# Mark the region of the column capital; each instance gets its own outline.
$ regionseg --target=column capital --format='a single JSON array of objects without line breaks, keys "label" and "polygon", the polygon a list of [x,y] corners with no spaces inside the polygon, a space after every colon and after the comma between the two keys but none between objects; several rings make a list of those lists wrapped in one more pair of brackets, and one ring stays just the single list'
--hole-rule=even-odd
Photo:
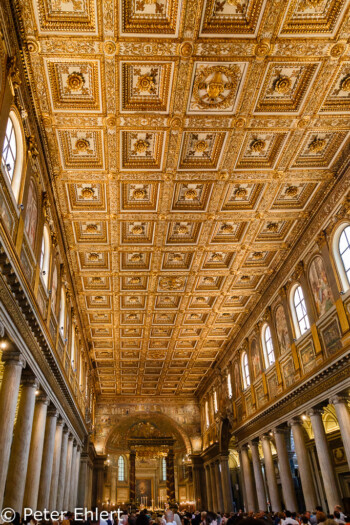
[{"label": "column capital", "polygon": [[266,434],[262,434],[261,438],[262,442],[263,440],[271,442],[269,441],[271,441],[271,437],[270,435],[265,433]]},{"label": "column capital", "polygon": [[273,429],[273,433],[276,434],[287,435],[289,431],[287,427],[285,426],[278,426]]},{"label": "column capital", "polygon": [[65,423],[63,418],[59,415],[57,421],[57,426],[63,426]]},{"label": "column capital", "polygon": [[243,444],[238,447],[239,451],[244,451],[242,450],[248,451],[249,449],[249,444],[247,443],[245,443]]},{"label": "column capital", "polygon": [[52,405],[48,407],[47,413],[47,417],[58,418],[59,414],[59,413],[55,406]]},{"label": "column capital", "polygon": [[338,394],[333,396],[329,399],[329,403],[334,405],[339,404],[344,404],[348,405],[349,399],[346,395],[342,394]]},{"label": "column capital", "polygon": [[319,407],[314,407],[306,411],[306,413],[309,417],[318,416],[322,417],[323,412],[323,408]]},{"label": "column capital", "polygon": [[258,447],[259,445],[260,438],[256,437],[258,438],[254,438],[249,441],[249,445],[251,448],[254,447]]},{"label": "column capital", "polygon": [[301,417],[299,416],[297,416],[289,420],[287,424],[291,427],[299,425],[300,426],[302,426],[303,421]]},{"label": "column capital", "polygon": [[22,386],[26,386],[37,389],[39,388],[39,382],[37,378],[35,376],[30,370],[25,369],[22,374],[21,377],[21,384]]},{"label": "column capital", "polygon": [[12,349],[11,350],[7,350],[3,351],[2,357],[2,361],[5,363],[5,367],[10,364],[24,368],[25,368],[26,364],[26,362],[23,356],[18,350]]},{"label": "column capital", "polygon": [[63,434],[68,434],[69,430],[65,422],[64,421]]},{"label": "column capital", "polygon": [[49,398],[44,392],[40,391],[36,397],[36,403],[41,404],[48,406],[49,406],[50,402],[50,400]]},{"label": "column capital", "polygon": [[73,434],[70,433],[68,437],[68,441],[72,441],[71,442],[75,439],[74,438]]}]

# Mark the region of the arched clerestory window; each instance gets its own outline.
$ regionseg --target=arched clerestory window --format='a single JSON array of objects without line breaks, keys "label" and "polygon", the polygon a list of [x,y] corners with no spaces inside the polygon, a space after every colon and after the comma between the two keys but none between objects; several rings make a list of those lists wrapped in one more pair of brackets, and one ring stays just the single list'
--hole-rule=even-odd
[{"label": "arched clerestory window", "polygon": [[13,110],[11,110],[9,116],[6,127],[5,136],[2,151],[1,166],[3,171],[7,177],[12,188],[13,194],[17,202],[20,193],[23,167],[24,147],[24,142],[22,128],[18,118],[17,113]]},{"label": "arched clerestory window", "polygon": [[40,267],[41,273],[43,277],[43,281],[47,289],[48,283],[49,274],[50,260],[50,238],[49,229],[46,223],[44,226],[43,233],[41,248],[40,263]]},{"label": "arched clerestory window", "polygon": [[118,459],[118,481],[125,481],[125,461],[123,456],[121,454]]},{"label": "arched clerestory window", "polygon": [[292,305],[294,309],[294,314],[295,326],[298,337],[302,335],[310,328],[310,324],[307,312],[303,291],[300,285],[297,285],[292,292],[293,303]]},{"label": "arched clerestory window", "polygon": [[267,324],[265,324],[262,331],[262,341],[264,352],[265,364],[266,368],[267,368],[272,365],[275,361],[275,356],[272,338],[270,326]]},{"label": "arched clerestory window", "polygon": [[251,383],[250,379],[250,375],[248,357],[246,350],[242,355],[242,362],[241,360],[242,370],[243,381],[244,387],[245,389],[249,387]]}]

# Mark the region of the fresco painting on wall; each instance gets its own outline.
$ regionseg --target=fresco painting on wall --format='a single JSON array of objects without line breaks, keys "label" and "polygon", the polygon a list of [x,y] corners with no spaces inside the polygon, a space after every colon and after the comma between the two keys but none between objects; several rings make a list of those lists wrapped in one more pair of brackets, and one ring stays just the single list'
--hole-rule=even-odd
[{"label": "fresco painting on wall", "polygon": [[252,339],[254,340],[251,343],[251,359],[253,370],[253,374],[255,380],[261,373],[261,371],[260,358],[258,345],[256,339]]},{"label": "fresco painting on wall", "polygon": [[304,373],[306,374],[316,366],[315,353],[314,349],[311,343],[305,347],[300,350],[300,356]]},{"label": "fresco painting on wall", "polygon": [[290,350],[290,340],[288,330],[287,322],[283,305],[281,304],[275,309],[275,314],[276,328],[278,340],[281,352],[282,355]]},{"label": "fresco painting on wall", "polygon": [[294,368],[293,359],[291,358],[286,361],[282,368],[283,373],[282,373],[286,388],[288,388],[293,385],[294,379]]},{"label": "fresco painting on wall", "polygon": [[342,345],[340,340],[341,336],[337,320],[333,318],[333,321],[329,324],[321,332],[325,347],[329,355],[332,355],[338,351],[342,346]]},{"label": "fresco painting on wall", "polygon": [[310,266],[309,273],[310,284],[311,288],[314,298],[317,312],[320,317],[325,313],[332,307],[334,303],[334,299],[333,294],[328,282],[325,270],[323,261],[321,257],[317,255],[313,260]]},{"label": "fresco painting on wall", "polygon": [[238,398],[239,397],[241,392],[240,385],[240,376],[239,367],[238,363],[235,363],[234,368],[234,380],[233,384],[234,390],[234,394],[235,398]]},{"label": "fresco painting on wall", "polygon": [[38,216],[38,207],[37,196],[35,187],[33,179],[31,180],[29,186],[27,203],[25,217],[25,230],[27,234],[29,243],[32,249],[34,250],[37,224]]}]

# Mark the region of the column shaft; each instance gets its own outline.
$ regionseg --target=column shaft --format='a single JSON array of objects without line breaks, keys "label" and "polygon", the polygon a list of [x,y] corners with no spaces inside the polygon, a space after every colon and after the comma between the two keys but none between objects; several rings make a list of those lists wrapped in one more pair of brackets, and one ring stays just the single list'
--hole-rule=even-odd
[{"label": "column shaft", "polygon": [[229,465],[228,455],[220,455],[221,473],[222,487],[223,493],[224,509],[223,509],[225,513],[230,513],[233,509],[233,503],[232,492],[231,479]]},{"label": "column shaft", "polygon": [[259,509],[260,510],[267,511],[267,501],[264,481],[262,473],[259,452],[259,447],[257,441],[252,441],[250,444],[255,482]]},{"label": "column shaft", "polygon": [[55,436],[54,447],[54,453],[53,460],[51,481],[49,501],[49,508],[51,511],[56,510],[56,506],[58,485],[60,465],[60,461],[62,445],[63,427],[63,421],[61,418],[57,423]]},{"label": "column shaft", "polygon": [[264,457],[266,473],[267,483],[268,487],[271,506],[273,512],[279,512],[281,509],[281,505],[279,496],[274,464],[271,450],[271,446],[269,437],[265,435],[266,436],[262,436],[262,445]]},{"label": "column shaft", "polygon": [[77,444],[75,443],[74,442],[73,447],[71,465],[71,472],[69,484],[69,489],[68,506],[69,510],[73,511],[74,505],[74,493],[75,474],[76,464],[77,448]]},{"label": "column shaft", "polygon": [[0,509],[3,508],[3,500],[9,463],[13,432],[14,421],[22,371],[25,363],[19,352],[7,351],[3,351],[2,359],[5,363],[4,371],[2,379],[0,394],[0,419],[1,423],[0,442]]},{"label": "column shaft", "polygon": [[250,459],[248,453],[248,447],[244,445],[241,449],[241,465],[243,473],[243,478],[245,486],[246,504],[246,512],[255,511],[257,510],[256,500],[255,495],[256,491],[255,490],[255,486],[252,471]]},{"label": "column shaft", "polygon": [[205,468],[206,483],[207,499],[207,510],[211,511],[213,510],[213,506],[212,489],[211,484],[210,469],[208,465]]},{"label": "column shaft", "polygon": [[297,458],[299,471],[303,492],[306,510],[310,511],[314,510],[317,505],[317,500],[315,487],[313,479],[314,477],[312,473],[310,461],[304,438],[304,432],[302,424],[299,419],[293,419],[290,423],[292,429],[294,441],[295,451]]},{"label": "column shaft", "polygon": [[322,476],[329,509],[331,513],[335,506],[342,503],[335,474],[324,427],[322,419],[322,412],[316,409],[312,409],[308,413],[311,420],[312,427],[314,434],[315,443]]},{"label": "column shaft", "polygon": [[213,461],[210,465],[211,486],[212,490],[213,506],[213,511],[218,513],[219,509],[217,491],[217,487],[215,473],[215,465]]},{"label": "column shaft", "polygon": [[31,440],[27,473],[24,497],[23,506],[33,509],[33,511],[37,510],[37,504],[40,478],[42,459],[45,432],[44,432],[47,414],[47,409],[49,402],[48,398],[44,395],[37,396],[37,398],[35,407]]},{"label": "column shaft", "polygon": [[112,467],[111,472],[111,506],[116,505],[117,501],[117,469],[116,467]]},{"label": "column shaft", "polygon": [[56,500],[55,507],[57,511],[68,510],[63,508],[63,503],[65,487],[65,479],[67,459],[68,437],[68,430],[66,426],[63,430],[61,450],[60,458],[59,471],[57,492],[57,496]]},{"label": "column shaft", "polygon": [[348,404],[347,399],[340,396],[336,396],[330,400],[330,403],[334,404],[342,439],[347,460],[350,469],[350,416]]},{"label": "column shaft", "polygon": [[289,511],[296,512],[297,510],[297,505],[296,498],[291,470],[289,460],[286,442],[285,437],[285,429],[276,429],[274,433],[278,458],[278,462],[279,466],[280,476],[282,487],[283,495],[286,507]]},{"label": "column shaft", "polygon": [[39,510],[48,509],[50,491],[52,470],[54,451],[55,437],[58,413],[55,408],[49,409],[46,421],[44,444],[43,449],[41,471],[37,505]]},{"label": "column shaft", "polygon": [[63,510],[71,510],[72,509],[68,509],[70,484],[72,465],[73,442],[73,436],[71,435],[68,439],[67,455],[65,475],[64,489],[63,506]]},{"label": "column shaft", "polygon": [[24,371],[22,375],[22,388],[16,423],[14,433],[5,492],[4,503],[4,507],[9,507],[22,514],[22,510],[28,461],[33,421],[35,402],[35,392],[38,387],[38,383],[35,378]]},{"label": "column shaft", "polygon": [[129,458],[130,464],[130,474],[129,478],[130,488],[130,501],[135,504],[136,494],[136,455],[135,451],[131,451],[130,454]]},{"label": "column shaft", "polygon": [[224,508],[223,495],[223,490],[221,478],[220,467],[219,460],[215,461],[215,476],[217,488],[217,489],[218,511],[222,513]]}]

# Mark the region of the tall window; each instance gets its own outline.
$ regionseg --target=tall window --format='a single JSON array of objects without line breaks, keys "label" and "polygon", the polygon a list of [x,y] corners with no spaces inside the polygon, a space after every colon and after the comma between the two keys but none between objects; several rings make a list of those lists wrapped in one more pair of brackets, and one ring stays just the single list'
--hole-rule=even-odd
[{"label": "tall window", "polygon": [[300,335],[303,335],[310,327],[309,319],[307,313],[305,301],[303,293],[301,286],[297,286],[294,292],[294,296],[293,298],[294,302],[294,306],[298,324]]},{"label": "tall window", "polygon": [[205,404],[205,418],[206,428],[209,428],[210,423],[209,418],[209,408],[208,401],[206,401]]},{"label": "tall window", "polygon": [[218,406],[217,393],[215,389],[213,396],[214,404],[214,412],[217,413],[218,411]]},{"label": "tall window", "polygon": [[119,456],[118,461],[118,481],[125,481],[125,463],[124,458],[123,456]]},{"label": "tall window", "polygon": [[76,348],[75,331],[75,327],[72,323],[71,338],[71,362],[73,369],[75,369],[77,368],[76,358]]},{"label": "tall window", "polygon": [[11,185],[16,201],[19,195],[21,182],[23,159],[23,149],[19,140],[23,137],[20,124],[15,111],[11,111],[7,123],[2,152],[1,166],[7,177]]},{"label": "tall window", "polygon": [[162,460],[162,481],[166,481],[167,477],[167,473],[166,458],[163,457]]},{"label": "tall window", "polygon": [[61,288],[60,306],[59,327],[60,332],[63,338],[65,335],[65,319],[66,299],[65,288],[63,285]]},{"label": "tall window", "polygon": [[248,361],[248,357],[247,352],[244,352],[242,356],[242,372],[243,378],[244,388],[246,388],[251,385],[250,378],[249,365]]},{"label": "tall window", "polygon": [[227,376],[227,381],[228,395],[231,400],[232,397],[232,386],[231,379],[231,375],[230,372]]},{"label": "tall window", "polygon": [[50,237],[47,225],[45,225],[43,231],[43,235],[41,248],[40,263],[40,268],[43,278],[44,283],[47,288],[48,284],[49,271],[50,261]]},{"label": "tall window", "polygon": [[8,118],[4,141],[2,155],[2,166],[10,181],[12,183],[13,178],[14,174],[17,155],[17,142],[16,138],[15,129],[11,117]]},{"label": "tall window", "polygon": [[350,226],[346,226],[342,232],[339,239],[339,251],[348,283],[350,285]]},{"label": "tall window", "polygon": [[275,357],[272,339],[271,332],[269,325],[265,325],[264,334],[263,344],[265,352],[265,356],[266,366],[268,367],[272,365],[275,361]]}]

